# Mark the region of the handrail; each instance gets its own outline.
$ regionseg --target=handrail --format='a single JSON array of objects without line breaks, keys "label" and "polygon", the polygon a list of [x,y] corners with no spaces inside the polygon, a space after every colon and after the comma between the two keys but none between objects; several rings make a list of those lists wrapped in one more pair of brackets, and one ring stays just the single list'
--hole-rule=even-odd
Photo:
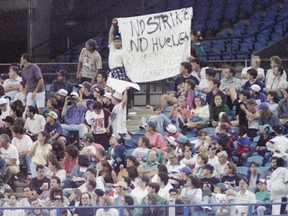
[{"label": "handrail", "polygon": [[124,216],[124,209],[145,208],[183,208],[183,216],[188,216],[189,214],[189,208],[192,207],[203,207],[203,205],[211,207],[223,206],[223,205],[231,207],[234,206],[247,206],[248,208],[248,216],[252,216],[253,214],[253,208],[256,204],[257,206],[278,205],[287,205],[288,203],[288,202],[272,202],[268,203],[228,203],[206,204],[182,204],[154,205],[139,205],[117,206],[70,206],[60,207],[56,206],[38,207],[5,207],[1,208],[2,212],[4,210],[34,210],[38,209],[47,210],[55,210],[55,208],[57,212],[57,216],[61,216],[61,210],[78,209],[92,209],[90,208],[97,209],[107,209],[114,208],[119,209],[120,216]]}]

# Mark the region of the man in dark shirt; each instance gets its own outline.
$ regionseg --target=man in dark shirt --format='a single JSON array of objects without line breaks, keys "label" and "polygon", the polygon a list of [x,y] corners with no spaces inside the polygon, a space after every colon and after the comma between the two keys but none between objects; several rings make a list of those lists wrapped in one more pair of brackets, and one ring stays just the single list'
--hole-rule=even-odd
[{"label": "man in dark shirt", "polygon": [[87,191],[86,193],[82,193],[81,198],[81,203],[82,205],[80,206],[84,206],[86,207],[91,206],[91,208],[80,209],[76,209],[74,212],[74,215],[81,216],[88,216],[92,215],[94,216],[95,214],[95,210],[90,203],[91,197],[89,193]]},{"label": "man in dark shirt", "polygon": [[57,92],[61,89],[65,89],[68,93],[69,95],[72,92],[73,88],[73,84],[68,81],[67,80],[67,71],[65,70],[61,70],[57,72],[57,79],[52,82],[50,89],[50,96],[58,100],[60,99],[59,95],[57,95]]},{"label": "man in dark shirt", "polygon": [[92,86],[89,82],[85,81],[81,84],[79,84],[80,90],[79,92],[80,100],[84,105],[86,105],[86,101],[89,99],[94,99],[94,95],[93,94],[91,91]]},{"label": "man in dark shirt", "polygon": [[28,106],[33,105],[33,106],[37,105],[39,115],[40,114],[42,114],[45,106],[45,93],[44,82],[42,74],[40,69],[36,64],[32,64],[30,60],[30,56],[27,54],[22,54],[20,61],[20,64],[22,68],[21,70],[22,84],[25,85],[24,101],[26,101],[26,105]]},{"label": "man in dark shirt", "polygon": [[55,144],[59,143],[60,147],[62,148],[63,152],[66,152],[66,140],[64,136],[62,136],[62,128],[60,122],[56,119],[58,119],[58,115],[53,111],[52,111],[47,114],[45,127],[44,130],[50,134],[53,142],[53,144]]},{"label": "man in dark shirt", "polygon": [[165,111],[168,105],[173,105],[177,103],[177,95],[178,97],[181,93],[182,90],[184,95],[184,88],[182,88],[182,83],[185,83],[186,80],[194,80],[197,86],[199,83],[199,82],[192,74],[191,76],[192,70],[192,65],[188,62],[182,62],[180,65],[180,76],[176,79],[175,84],[174,91],[176,92],[169,94],[164,94],[161,99],[161,107],[163,111]]},{"label": "man in dark shirt", "polygon": [[220,181],[219,179],[213,176],[214,169],[213,165],[209,164],[206,164],[203,168],[202,175],[205,177],[201,179],[201,180],[203,191],[203,196],[211,196],[214,191],[214,185],[218,184]]},{"label": "man in dark shirt", "polygon": [[45,176],[45,167],[42,165],[38,165],[36,166],[37,176],[31,179],[33,180],[30,181],[30,185],[33,190],[39,195],[44,191],[47,190],[49,190],[50,186],[50,179]]},{"label": "man in dark shirt", "polygon": [[226,105],[227,100],[226,98],[226,94],[221,91],[220,90],[219,88],[221,83],[219,79],[213,78],[212,81],[213,84],[211,88],[211,91],[207,93],[206,100],[206,102],[210,105],[212,105],[214,102],[214,98],[216,95],[220,95],[222,99],[224,105],[225,103]]}]

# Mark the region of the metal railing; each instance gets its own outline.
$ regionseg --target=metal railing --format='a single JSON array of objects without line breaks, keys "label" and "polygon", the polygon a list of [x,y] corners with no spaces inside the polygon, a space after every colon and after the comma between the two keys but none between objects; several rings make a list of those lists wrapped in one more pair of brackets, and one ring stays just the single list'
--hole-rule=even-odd
[{"label": "metal railing", "polygon": [[[160,208],[165,209],[165,216],[176,216],[176,209],[181,210],[181,215],[186,216],[191,215],[191,210],[193,207],[192,213],[196,211],[199,212],[207,212],[207,214],[216,212],[215,208],[223,206],[229,207],[229,215],[232,216],[238,215],[236,207],[245,207],[249,208],[244,212],[246,214],[238,214],[243,215],[250,216],[257,215],[255,207],[262,206],[266,206],[269,211],[264,215],[271,215],[271,206],[276,205],[287,205],[288,202],[272,202],[270,203],[227,203],[207,204],[201,203],[203,204],[185,204],[153,205],[138,205],[116,206],[70,206],[64,207],[60,206],[38,207],[4,207],[0,208],[0,211],[11,210],[15,211],[16,210],[28,211],[39,210],[56,211],[56,216],[61,216],[61,212],[64,210],[87,209],[94,209],[96,214],[97,209],[111,209],[111,208],[119,210],[119,216],[124,216],[124,209],[141,209],[142,212],[144,208],[153,208],[155,209]],[[215,210],[211,210],[207,211],[204,210],[203,206],[212,208],[213,206]],[[281,215],[288,215],[285,213]],[[142,215],[144,214],[139,214]],[[158,215],[161,216],[163,215]]]},{"label": "metal railing", "polygon": [[[158,97],[164,94],[174,86],[174,82],[175,78],[174,77],[162,80],[153,82],[143,83],[140,84],[140,88],[141,88],[139,92],[134,92],[132,99],[132,105],[139,106],[150,104],[153,105],[152,97]],[[76,78],[77,64],[79,63],[74,62],[72,63],[37,63],[41,69],[44,77],[45,84],[50,84],[56,77],[56,71],[62,69],[67,70],[68,74],[68,80],[75,84]],[[250,60],[210,60],[205,62],[203,66],[207,66],[211,67],[220,68],[225,64],[229,64],[235,67],[237,72],[235,76],[240,77],[241,71],[244,67],[250,66],[249,65]],[[261,59],[261,68],[262,66],[266,72],[270,67],[270,59]],[[9,63],[0,63],[0,73],[8,73],[8,69],[11,64]],[[282,64],[284,68],[288,69],[288,59],[282,59]],[[134,97],[139,97],[140,95],[142,104],[137,103],[137,98]],[[219,73],[217,78],[221,79],[222,75],[223,74]],[[106,62],[104,62],[104,65],[107,65]],[[103,70],[108,70],[107,68]],[[158,104],[161,102],[159,100]]]}]

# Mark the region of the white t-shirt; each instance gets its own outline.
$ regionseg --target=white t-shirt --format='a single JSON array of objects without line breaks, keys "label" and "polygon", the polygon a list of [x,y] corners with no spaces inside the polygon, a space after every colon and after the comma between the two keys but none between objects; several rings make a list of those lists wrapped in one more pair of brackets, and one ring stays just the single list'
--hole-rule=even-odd
[{"label": "white t-shirt", "polygon": [[200,78],[195,70],[193,70],[191,74],[198,79],[199,82],[204,79],[206,79],[206,69],[209,67],[204,67],[206,68],[201,68],[200,75],[201,76]]},{"label": "white t-shirt", "polygon": [[137,147],[132,153],[132,156],[136,157],[136,159],[141,160],[146,157],[146,156],[150,149],[146,148]]},{"label": "white t-shirt", "polygon": [[169,197],[169,190],[174,187],[172,185],[168,183],[167,185],[162,188],[159,189],[158,194],[159,196],[164,197],[164,198]]},{"label": "white t-shirt", "polygon": [[[3,87],[5,87],[11,84],[20,84],[22,81],[22,77],[18,76],[17,77],[16,79],[6,79],[3,84]],[[5,95],[10,97],[11,99],[11,101],[13,101],[16,94],[19,93],[19,90],[13,90],[6,92]]]},{"label": "white t-shirt", "polygon": [[93,131],[92,133],[95,134],[102,134],[106,133],[105,122],[104,112],[102,109],[100,114],[98,114],[95,112],[88,112],[90,113],[86,115],[85,118],[87,122],[91,127]]},{"label": "white t-shirt", "polygon": [[[266,78],[266,82],[267,84],[269,80],[273,80],[275,76],[274,77],[273,69],[269,69],[268,71],[267,69]],[[283,73],[281,77],[282,79],[287,80],[287,76],[286,71],[283,71]]]},{"label": "white t-shirt", "polygon": [[136,199],[137,204],[141,204],[142,200],[148,193],[148,187],[143,190],[139,187],[134,187],[136,188],[131,191],[131,196],[135,197]]},{"label": "white t-shirt", "polygon": [[111,117],[113,133],[116,134],[125,134],[127,133],[126,120],[127,113],[126,112],[126,105],[123,110],[121,103],[115,105],[110,116]]},{"label": "white t-shirt", "polygon": [[119,214],[118,210],[114,208],[110,208],[108,211],[107,208],[104,212],[104,209],[98,209],[95,216],[106,216],[110,215],[113,216],[111,215],[115,216],[119,216]]},{"label": "white t-shirt", "polygon": [[10,115],[10,110],[11,110],[9,105],[7,105],[7,107],[6,111],[3,112],[3,110],[0,116],[0,118],[1,120],[6,118],[6,117]]},{"label": "white t-shirt", "polygon": [[108,64],[109,62],[109,68],[112,69],[119,67],[122,67],[123,65],[123,60],[124,52],[123,48],[119,49],[116,49],[113,43],[113,42],[108,45],[108,46],[110,50],[109,55]]},{"label": "white t-shirt", "polygon": [[0,150],[1,152],[1,156],[6,162],[10,160],[11,159],[16,159],[16,165],[19,165],[20,164],[19,159],[18,151],[16,147],[13,145],[9,144],[9,145],[8,149],[4,149],[2,146]]},{"label": "white t-shirt", "polygon": [[25,121],[24,129],[25,128],[27,132],[31,132],[37,134],[42,131],[44,130],[46,122],[45,118],[41,115],[37,114],[35,114],[33,119],[29,118],[28,117]]},{"label": "white t-shirt", "polygon": [[[35,153],[31,159],[31,161],[37,164],[40,164],[44,166],[46,165],[48,161],[47,162],[48,158],[48,155],[52,149],[52,146],[50,144],[46,144],[42,145],[43,144],[38,144],[38,147],[37,145]],[[37,140],[35,143],[34,141],[33,147],[37,144]]]},{"label": "white t-shirt", "polygon": [[83,48],[80,54],[79,58],[79,62],[83,63],[82,64],[82,67],[80,72],[82,73],[82,77],[92,78],[95,77],[96,71],[97,69],[101,69],[102,67],[102,59],[100,55],[96,50],[93,52],[92,53],[85,48]]},{"label": "white t-shirt", "polygon": [[[284,155],[288,155],[284,153],[288,150],[288,144],[287,146],[288,141],[288,137],[287,139],[286,137],[282,135],[283,136],[277,136],[273,138],[268,142],[270,142],[274,143],[275,149],[270,149],[268,146],[268,150],[270,150],[275,153],[272,155],[278,157],[283,157]],[[280,153],[275,152],[276,149],[280,151]]]},{"label": "white t-shirt", "polygon": [[[263,68],[257,68],[258,76],[259,74],[263,76],[263,78],[259,81],[264,82],[265,80],[265,73]],[[241,75],[244,74],[248,75],[247,74],[247,71],[252,68],[251,65],[250,67],[246,67],[242,69]],[[242,79],[242,86],[249,80],[247,79]]]},{"label": "white t-shirt", "polygon": [[25,134],[24,133],[21,139],[19,139],[15,137],[12,139],[11,144],[14,145],[17,149],[19,154],[20,153],[30,151],[32,147],[33,143],[32,139],[27,135]]}]

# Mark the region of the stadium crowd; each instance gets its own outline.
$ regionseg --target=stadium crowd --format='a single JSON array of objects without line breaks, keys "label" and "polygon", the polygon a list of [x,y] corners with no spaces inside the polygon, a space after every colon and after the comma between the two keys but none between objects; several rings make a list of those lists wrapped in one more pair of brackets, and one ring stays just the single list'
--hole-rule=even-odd
[{"label": "stadium crowd", "polygon": [[[1,201],[1,207],[43,207],[42,209],[20,210],[2,210],[1,215],[56,215],[56,210],[47,211],[44,206],[72,206],[69,210],[62,211],[62,215],[119,215],[119,210],[112,206],[157,205],[173,203],[180,204],[201,204],[201,207],[189,207],[189,212],[194,215],[248,215],[248,206],[228,207],[225,203],[253,203],[256,215],[271,214],[275,215],[286,212],[286,205],[272,205],[273,202],[287,201],[288,187],[288,171],[286,167],[288,148],[286,135],[288,127],[288,85],[285,71],[278,56],[271,57],[271,68],[266,73],[260,66],[261,57],[255,56],[251,58],[251,66],[243,69],[241,79],[235,78],[236,70],[232,66],[224,65],[221,70],[223,76],[221,80],[215,78],[217,71],[212,68],[201,68],[201,62],[197,58],[197,49],[189,60],[179,65],[180,74],[175,83],[175,91],[162,96],[161,106],[150,107],[156,113],[148,119],[143,118],[138,132],[132,138],[139,134],[136,144],[134,139],[130,139],[126,128],[128,88],[122,93],[113,91],[113,86],[107,86],[108,73],[102,70],[102,60],[94,40],[90,38],[80,53],[77,74],[79,84],[75,87],[67,78],[67,71],[61,70],[57,72],[57,79],[52,82],[49,93],[45,92],[44,80],[40,68],[35,64],[31,63],[29,54],[22,54],[20,61],[21,70],[16,64],[9,67],[9,77],[0,84],[0,146],[0,176],[4,190],[4,197]],[[123,64],[123,51],[121,47],[121,35],[113,36],[117,20],[113,20],[109,35],[109,77],[128,81]],[[141,215],[168,215],[169,208],[124,208],[124,215],[134,216]],[[13,191],[20,172],[24,174],[29,185],[23,188],[24,199],[17,199],[17,194]],[[183,207],[175,207],[175,215],[183,215]],[[197,45],[198,31],[192,38]],[[74,209],[78,206],[86,206],[86,209]],[[208,207],[217,202],[219,206]],[[103,206],[111,206],[111,208],[100,208]],[[240,173],[240,168],[247,171]]]}]

